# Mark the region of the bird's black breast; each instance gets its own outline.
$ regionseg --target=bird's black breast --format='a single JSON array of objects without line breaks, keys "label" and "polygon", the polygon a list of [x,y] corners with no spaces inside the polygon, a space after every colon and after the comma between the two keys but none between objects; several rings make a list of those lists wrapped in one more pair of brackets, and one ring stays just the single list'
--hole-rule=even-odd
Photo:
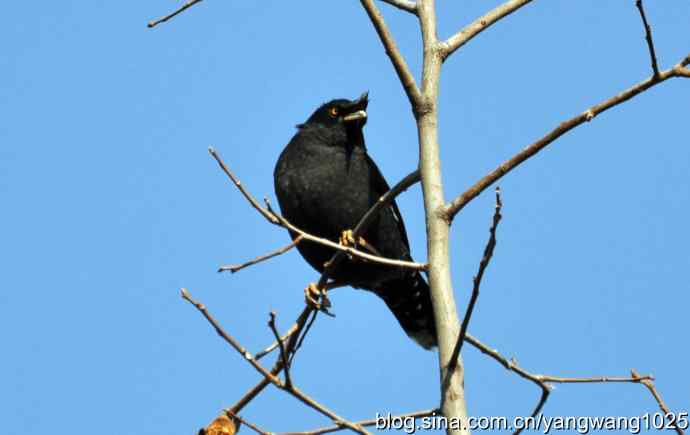
[{"label": "bird's black breast", "polygon": [[356,223],[367,210],[376,194],[370,187],[370,174],[365,151],[359,148],[348,150],[344,148],[328,146],[318,143],[318,138],[311,137],[308,133],[300,132],[293,139],[281,155],[275,169],[275,189],[283,213],[288,220],[305,231],[327,238],[337,238],[343,230]]},{"label": "bird's black breast", "polygon": [[[375,165],[363,147],[354,146],[350,148],[325,142],[318,131],[302,130],[296,134],[280,156],[274,172],[275,189],[282,212],[286,219],[301,229],[315,235],[337,241],[343,230],[353,229],[366,212],[388,188]],[[384,210],[364,235],[368,242],[377,248],[383,255],[395,258],[409,258],[409,249],[403,227],[399,225],[393,209]],[[349,263],[340,268],[338,275],[355,284],[359,281],[374,282],[396,276],[402,272],[398,269],[360,264],[355,267]],[[333,250],[317,244],[304,242],[297,247],[307,261],[317,270],[323,270],[323,264],[333,255]]]}]

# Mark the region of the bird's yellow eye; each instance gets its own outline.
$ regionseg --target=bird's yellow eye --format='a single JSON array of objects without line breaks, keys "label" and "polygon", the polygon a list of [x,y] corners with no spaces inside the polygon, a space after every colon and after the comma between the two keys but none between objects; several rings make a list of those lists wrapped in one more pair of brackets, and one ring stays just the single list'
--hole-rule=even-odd
[{"label": "bird's yellow eye", "polygon": [[329,109],[329,113],[331,117],[337,117],[339,112],[337,107],[333,107]]}]

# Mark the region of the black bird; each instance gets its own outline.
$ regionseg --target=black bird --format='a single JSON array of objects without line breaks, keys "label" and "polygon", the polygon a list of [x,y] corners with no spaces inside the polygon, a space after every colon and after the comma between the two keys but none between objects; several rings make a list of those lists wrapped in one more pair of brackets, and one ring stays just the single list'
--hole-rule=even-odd
[{"label": "black bird", "polygon": [[[281,210],[285,218],[297,227],[311,234],[338,242],[345,231],[353,229],[367,211],[390,188],[376,165],[367,153],[362,129],[367,120],[368,96],[366,92],[357,100],[336,99],[320,106],[305,123],[297,126],[298,130],[281,154],[274,170],[274,185]],[[418,271],[367,262],[355,258],[342,261],[331,274],[331,278],[339,282],[370,291],[382,298],[407,334],[427,350],[436,345],[436,335],[429,287]],[[382,211],[362,236],[364,240],[384,257],[411,261],[409,244],[404,224],[396,202],[392,203]],[[312,242],[302,241],[297,249],[310,265],[320,272],[334,253],[333,249]],[[291,232],[292,239],[298,235]]]}]

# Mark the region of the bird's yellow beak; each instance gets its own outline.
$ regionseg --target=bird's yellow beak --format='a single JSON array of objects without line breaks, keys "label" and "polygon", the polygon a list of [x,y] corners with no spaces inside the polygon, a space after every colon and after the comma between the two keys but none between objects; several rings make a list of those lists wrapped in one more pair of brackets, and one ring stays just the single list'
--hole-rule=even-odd
[{"label": "bird's yellow beak", "polygon": [[343,122],[348,122],[365,119],[367,118],[367,114],[365,110],[359,110],[357,111],[349,114],[343,117]]}]

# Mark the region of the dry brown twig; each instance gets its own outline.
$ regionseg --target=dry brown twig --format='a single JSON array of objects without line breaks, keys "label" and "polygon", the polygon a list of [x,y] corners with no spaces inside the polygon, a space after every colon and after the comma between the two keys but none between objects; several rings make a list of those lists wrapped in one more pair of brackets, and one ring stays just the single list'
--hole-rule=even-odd
[{"label": "dry brown twig", "polygon": [[189,8],[199,3],[204,0],[189,0],[176,10],[161,18],[154,20],[150,21],[147,25],[148,28],[152,28],[173,18],[179,14],[183,12]]},{"label": "dry brown twig", "polygon": [[654,77],[658,79],[660,74],[654,45],[652,35],[651,27],[648,23],[642,0],[636,0],[636,6],[639,12],[644,27],[645,33],[645,37],[647,44],[649,52],[651,64],[652,69]]},{"label": "dry brown twig", "polygon": [[[671,412],[661,397],[653,382],[654,379],[651,377],[640,376],[635,369],[631,369],[631,376],[637,380],[648,389],[657,403],[662,412],[666,415],[672,414]],[[672,421],[671,424],[678,435],[685,435],[684,430],[679,427],[676,421]]]},{"label": "dry brown twig", "polygon": [[297,330],[297,323],[294,323],[288,330],[280,339],[275,341],[270,345],[264,349],[260,351],[255,354],[255,359],[259,360],[260,359],[269,354],[274,350],[278,348],[280,342],[287,342],[290,338]]},{"label": "dry brown twig", "polygon": [[[189,0],[177,9],[170,13],[158,19],[149,21],[147,25],[148,28],[152,28],[169,20],[180,14],[203,0]],[[415,2],[410,0],[380,0],[399,9],[416,15],[417,6]]]},{"label": "dry brown twig", "polygon": [[562,123],[557,127],[535,142],[525,148],[509,159],[504,162],[488,174],[479,180],[471,187],[448,204],[444,211],[447,221],[451,222],[458,212],[487,188],[560,137],[574,128],[592,120],[600,114],[638,95],[652,87],[674,77],[690,77],[690,72],[686,67],[690,60],[690,55],[673,67],[660,72],[658,77],[653,76],[596,105]]},{"label": "dry brown twig", "polygon": [[[229,344],[253,367],[270,383],[293,396],[309,407],[326,416],[332,420],[336,425],[345,427],[363,435],[370,434],[360,426],[341,417],[312,398],[304,393],[295,386],[284,383],[271,371],[266,370],[240,343],[227,333],[209,312],[205,306],[192,298],[187,289],[182,288],[181,291],[181,296],[198,310],[206,319],[211,325],[219,336]],[[231,408],[231,412],[236,415],[238,412]]]},{"label": "dry brown twig", "polygon": [[[353,231],[353,236],[357,237],[363,233],[373,221],[377,214],[400,194],[416,183],[420,181],[420,175],[417,169],[406,176],[378,200],[362,218]],[[289,338],[286,350],[292,359],[303,341],[318,312],[314,311],[311,307],[306,306],[295,322],[283,337],[285,339]],[[248,391],[230,409],[236,414],[271,383],[267,378],[263,379]],[[344,252],[338,250],[329,261],[329,265],[321,276],[318,286],[322,289],[328,288],[328,272],[346,257]],[[276,341],[255,356],[257,360],[274,350],[278,347],[278,341]],[[276,375],[283,369],[282,360],[278,359],[271,371],[272,374]],[[216,153],[214,157],[225,171],[230,172]],[[306,328],[305,326],[310,315],[314,315]],[[300,335],[301,331],[305,333]]]},{"label": "dry brown twig", "polygon": [[[289,330],[284,336],[289,338],[286,350],[290,355],[294,350],[296,341],[296,337],[302,329],[312,311],[311,307],[307,305],[300,314],[295,322]],[[262,392],[271,382],[266,378],[262,378],[258,383],[247,391],[230,409],[231,412],[238,413],[250,402]],[[283,368],[283,364],[282,359],[278,358],[271,370],[272,375],[278,375]],[[258,353],[263,355],[278,347],[278,343],[275,342],[263,351]],[[256,355],[255,359],[260,359]]]},{"label": "dry brown twig", "polygon": [[232,273],[235,273],[242,269],[259,263],[270,259],[283,254],[287,252],[298,245],[304,236],[298,235],[292,242],[282,247],[268,253],[255,258],[239,265],[235,265],[221,266],[218,270],[219,273],[228,271]]},{"label": "dry brown twig", "polygon": [[[610,377],[606,376],[592,377],[564,377],[545,375],[536,375],[520,367],[514,358],[510,360],[499,353],[496,349],[492,349],[467,332],[464,340],[481,352],[495,360],[508,370],[513,372],[521,377],[534,383],[541,388],[542,392],[541,396],[536,406],[531,415],[533,417],[539,414],[543,408],[551,392],[553,383],[573,384],[588,383],[640,383],[646,386],[651,385],[654,378],[650,375],[640,376],[634,370],[630,377]],[[668,413],[668,408],[660,405],[664,402],[659,402],[660,396],[658,401],[662,410]],[[516,435],[523,431],[520,429],[515,432]],[[653,392],[655,398],[659,397]]]},{"label": "dry brown twig", "polygon": [[428,269],[428,265],[422,263],[393,259],[371,254],[352,247],[336,243],[330,240],[312,235],[296,227],[288,221],[282,216],[273,211],[268,200],[266,198],[265,201],[267,208],[278,220],[282,226],[301,236],[307,241],[315,242],[361,259],[388,266],[404,268],[421,271]]},{"label": "dry brown twig", "polygon": [[[406,62],[399,50],[392,35],[389,30],[381,13],[375,4],[373,0],[360,0],[361,3],[373,24],[378,35],[385,48],[386,53],[390,59],[401,83],[409,99],[414,111],[422,101],[422,96],[413,75]],[[419,13],[419,3],[417,3],[415,11]]]},{"label": "dry brown twig", "polygon": [[[233,419],[244,425],[248,427],[257,433],[261,435],[271,435],[271,433],[263,430],[254,424],[244,419],[240,415],[234,414],[228,410],[226,410],[225,413],[228,417],[228,418]],[[238,429],[235,433],[239,432]],[[239,424],[238,427],[239,430]]]},{"label": "dry brown twig", "polygon": [[275,312],[271,311],[268,324],[269,327],[273,333],[275,338],[278,343],[278,347],[283,366],[283,370],[285,378],[285,384],[286,388],[292,388],[292,382],[290,374],[290,363],[287,356],[287,352],[285,348],[284,342],[279,333],[275,323],[276,316]]},{"label": "dry brown twig", "polygon": [[[474,307],[478,298],[481,284],[485,271],[491,261],[496,243],[496,230],[502,218],[501,209],[502,211],[501,189],[497,187],[495,193],[495,209],[490,230],[490,236],[484,250],[483,256],[480,262],[477,274],[473,279],[473,287],[470,300],[465,313],[456,344],[451,357],[448,372],[451,373],[455,370],[462,347],[465,340],[465,336]],[[447,382],[446,378],[443,382]]]},{"label": "dry brown twig", "polygon": [[[248,202],[267,220],[271,223],[285,228],[297,234],[301,239],[321,244],[328,247],[345,252],[349,255],[373,262],[393,267],[409,268],[415,270],[426,270],[429,265],[413,262],[387,258],[367,253],[358,249],[336,243],[328,239],[318,237],[299,229],[273,210],[268,199],[264,199],[267,208],[262,207],[259,203],[244,186],[240,180],[228,167],[218,153],[213,147],[209,147],[209,152],[219,165],[223,171],[240,191]],[[245,263],[246,265],[255,264],[266,259],[274,257],[292,248],[288,245],[266,255]],[[229,268],[241,269],[243,265],[237,266],[229,266]]]},{"label": "dry brown twig", "polygon": [[532,1],[533,0],[510,0],[497,7],[486,14],[478,18],[445,41],[441,43],[443,61],[450,56],[457,50],[479,34],[501,19],[511,14]]},{"label": "dry brown twig", "polygon": [[[339,426],[334,425],[308,431],[298,432],[287,432],[276,434],[279,435],[320,435],[343,430],[343,428]],[[413,418],[415,419],[430,416],[434,416],[438,414],[439,409],[432,409],[430,410],[419,411],[393,416],[392,418],[396,419]],[[356,422],[358,424],[363,427],[366,427],[375,425],[377,421],[376,419],[367,419]]]}]

